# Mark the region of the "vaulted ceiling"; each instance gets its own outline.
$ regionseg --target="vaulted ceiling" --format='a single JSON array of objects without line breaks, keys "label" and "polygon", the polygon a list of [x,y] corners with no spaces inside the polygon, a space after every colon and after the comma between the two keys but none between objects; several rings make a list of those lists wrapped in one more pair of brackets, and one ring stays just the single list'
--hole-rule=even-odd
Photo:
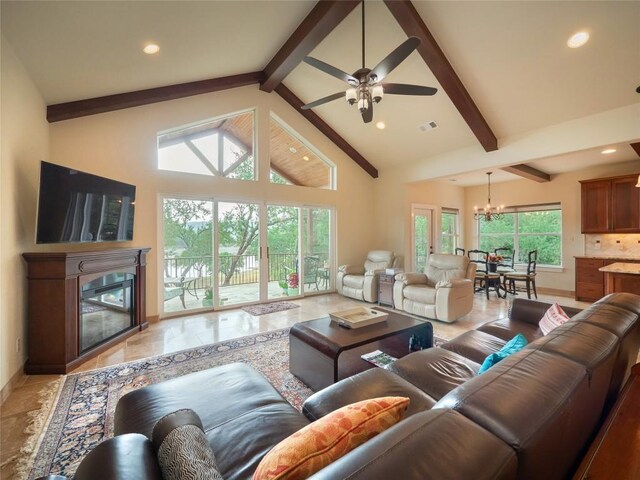
[{"label": "vaulted ceiling", "polygon": [[[640,96],[635,90],[640,83],[640,2],[610,1],[541,2],[537,1],[416,1],[411,2],[422,22],[426,25],[498,141],[498,152],[487,152],[417,50],[387,77],[387,81],[434,86],[440,90],[434,97],[387,96],[376,106],[373,124],[363,124],[356,109],[340,99],[317,108],[313,112],[378,171],[423,165],[421,177],[465,175],[463,183],[474,184],[469,172],[484,172],[487,167],[523,163],[554,174],[588,165],[634,159],[628,144],[640,140]],[[184,83],[262,71],[317,5],[309,1],[130,1],[126,2],[24,1],[2,1],[2,34],[10,43],[49,105]],[[320,24],[314,34],[322,38],[309,54],[351,73],[361,67],[360,6],[352,5],[336,27]],[[371,68],[408,36],[383,1],[367,0],[366,64]],[[343,83],[301,62],[282,79],[285,87],[304,103],[345,89]],[[637,125],[620,125],[620,136],[611,134],[589,141],[577,133],[582,125],[597,123],[600,115],[611,123],[637,120]],[[591,40],[581,49],[568,49],[566,39],[581,28],[591,32]],[[564,134],[561,147],[544,150],[521,145]],[[619,146],[619,153],[605,157],[599,154],[601,141],[610,145],[614,139]],[[161,46],[160,54],[146,57],[140,48],[151,40]],[[424,133],[418,125],[435,120],[438,127]],[[518,178],[504,171],[500,176],[503,180]],[[387,127],[380,131],[373,125],[383,120]],[[483,183],[484,173],[472,177]],[[261,73],[247,80],[254,84]]]}]

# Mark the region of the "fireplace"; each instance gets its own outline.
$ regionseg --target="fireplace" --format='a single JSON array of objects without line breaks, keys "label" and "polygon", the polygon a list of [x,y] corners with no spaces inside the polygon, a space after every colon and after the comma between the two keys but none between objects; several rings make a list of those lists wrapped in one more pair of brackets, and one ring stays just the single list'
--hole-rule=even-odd
[{"label": "fireplace", "polygon": [[85,352],[134,327],[134,311],[133,306],[134,300],[133,291],[135,272],[120,271],[104,274],[95,279],[81,285],[79,313],[79,325],[80,355]]},{"label": "fireplace", "polygon": [[22,254],[28,265],[29,298],[28,305],[28,358],[24,368],[27,374],[67,373],[83,362],[97,355],[126,338],[147,327],[145,303],[146,277],[146,256],[148,248],[124,248],[110,250],[83,252],[70,252],[28,253]]}]

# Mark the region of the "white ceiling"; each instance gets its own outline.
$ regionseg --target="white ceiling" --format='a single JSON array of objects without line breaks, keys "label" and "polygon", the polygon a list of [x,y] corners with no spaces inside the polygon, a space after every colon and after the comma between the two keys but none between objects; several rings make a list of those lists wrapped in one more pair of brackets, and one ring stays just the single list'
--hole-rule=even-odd
[{"label": "white ceiling", "polygon": [[[261,70],[315,5],[315,1],[1,1],[2,30],[48,104]],[[546,127],[639,103],[640,97],[634,90],[640,83],[640,2],[618,1],[412,1],[499,140],[525,136]],[[358,111],[340,99],[315,109],[318,114],[376,167],[382,170],[407,166],[445,152],[478,146],[477,140],[418,54],[414,53],[387,77],[386,81],[435,86],[441,90],[433,97],[386,96],[375,109],[374,122],[384,120],[388,127],[383,131],[362,123]],[[358,7],[313,51],[311,55],[351,73],[360,67],[360,11]],[[372,68],[407,37],[380,0],[367,1],[367,66]],[[302,63],[283,82],[306,103],[345,88],[339,80]],[[528,164],[553,174],[560,168],[575,169],[611,161],[593,148],[586,151],[576,139],[574,159],[532,159]],[[592,38],[583,48],[573,50],[566,47],[566,39],[578,29],[588,29]],[[147,41],[156,41],[162,49],[157,56],[145,56],[140,50]],[[440,127],[428,132],[419,132],[417,125],[434,120]],[[485,168],[479,170],[477,184],[486,181]],[[620,161],[636,158],[630,148]],[[470,161],[460,173],[477,170]]]}]

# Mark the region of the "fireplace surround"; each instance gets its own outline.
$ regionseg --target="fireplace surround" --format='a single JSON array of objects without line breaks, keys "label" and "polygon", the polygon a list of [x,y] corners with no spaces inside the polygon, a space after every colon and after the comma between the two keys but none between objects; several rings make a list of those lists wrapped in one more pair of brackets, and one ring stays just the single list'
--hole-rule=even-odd
[{"label": "fireplace surround", "polygon": [[151,248],[120,248],[107,250],[80,252],[43,252],[22,254],[27,263],[28,291],[28,357],[25,367],[25,373],[32,374],[68,373],[80,364],[126,338],[147,327],[145,303],[146,275],[146,255]]}]

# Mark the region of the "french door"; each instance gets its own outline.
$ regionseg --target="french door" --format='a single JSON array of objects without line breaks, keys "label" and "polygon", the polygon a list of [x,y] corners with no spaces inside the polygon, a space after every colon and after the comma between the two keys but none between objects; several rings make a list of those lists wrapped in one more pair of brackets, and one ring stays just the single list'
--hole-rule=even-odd
[{"label": "french door", "polygon": [[411,263],[413,272],[423,272],[427,264],[429,255],[434,252],[434,229],[435,207],[430,206],[413,204],[411,208],[412,227],[411,240],[411,246],[412,258]]},{"label": "french door", "polygon": [[166,314],[242,305],[263,301],[295,297],[327,291],[333,287],[333,217],[331,209],[315,207],[176,198],[165,197],[163,201],[163,246],[161,310]]}]

